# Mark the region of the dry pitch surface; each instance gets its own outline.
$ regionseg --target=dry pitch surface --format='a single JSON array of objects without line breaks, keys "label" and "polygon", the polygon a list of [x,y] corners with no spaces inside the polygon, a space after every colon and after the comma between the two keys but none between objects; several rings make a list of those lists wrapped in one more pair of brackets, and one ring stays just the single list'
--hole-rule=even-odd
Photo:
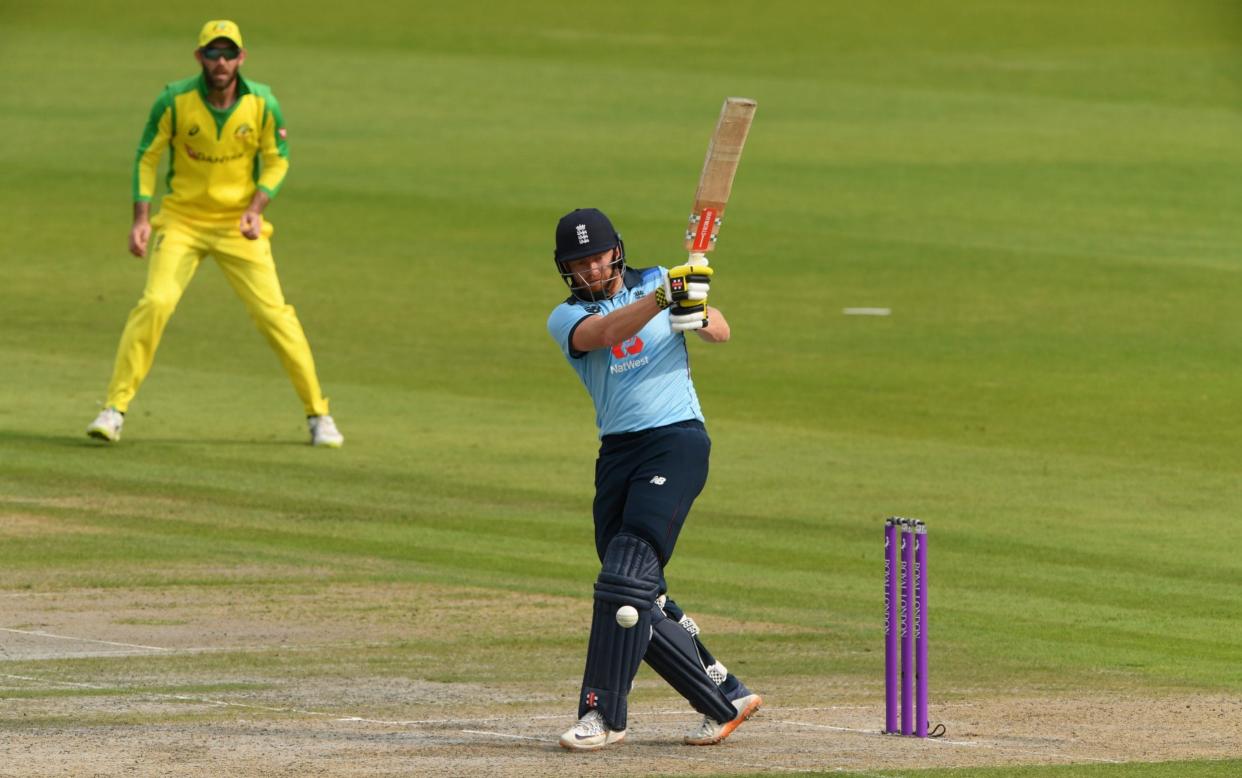
[{"label": "dry pitch surface", "polygon": [[[516,639],[549,623],[580,631],[587,622],[587,603],[576,600],[413,585],[239,585],[196,588],[32,592],[0,594],[1,776],[106,775],[332,775],[559,776],[829,772],[893,776],[915,767],[1118,762],[1231,757],[1242,751],[1242,701],[1214,695],[1151,696],[1132,690],[1088,698],[1033,696],[1019,691],[997,698],[963,692],[933,705],[933,720],[946,726],[945,738],[924,742],[878,735],[882,712],[878,687],[818,678],[753,683],[767,698],[763,711],[720,747],[692,748],[678,743],[697,716],[644,668],[633,697],[628,741],[602,753],[570,754],[556,746],[556,737],[572,720],[580,666],[576,661],[551,688],[523,684],[512,668],[497,668],[495,684],[419,681],[420,667],[401,673],[369,674],[363,656],[379,647],[446,630],[477,633],[479,640]],[[298,655],[338,657],[330,670],[310,677],[279,673],[265,678],[212,656],[277,655],[296,665]],[[516,614],[526,627],[501,631],[496,625]],[[718,619],[704,618],[705,630],[734,628]]]}]

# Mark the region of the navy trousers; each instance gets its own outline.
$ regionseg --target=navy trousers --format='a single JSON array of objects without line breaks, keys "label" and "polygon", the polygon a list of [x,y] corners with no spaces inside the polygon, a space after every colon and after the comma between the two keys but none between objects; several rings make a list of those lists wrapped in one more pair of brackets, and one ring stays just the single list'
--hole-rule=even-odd
[{"label": "navy trousers", "polygon": [[662,566],[666,566],[671,557],[679,534],[693,502],[706,483],[711,443],[703,424],[695,419],[643,431],[605,436],[601,442],[595,477],[596,494],[593,507],[597,553],[602,562],[605,550],[613,537],[623,530],[647,540],[656,550]]}]

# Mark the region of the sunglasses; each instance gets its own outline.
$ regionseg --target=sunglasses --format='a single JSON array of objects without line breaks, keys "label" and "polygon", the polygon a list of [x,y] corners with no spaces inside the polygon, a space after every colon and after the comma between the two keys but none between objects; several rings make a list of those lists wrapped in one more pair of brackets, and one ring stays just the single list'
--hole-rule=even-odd
[{"label": "sunglasses", "polygon": [[240,49],[233,47],[227,47],[223,48],[206,48],[202,49],[202,54],[206,59],[214,61],[222,58],[230,61],[237,59],[240,55]]}]

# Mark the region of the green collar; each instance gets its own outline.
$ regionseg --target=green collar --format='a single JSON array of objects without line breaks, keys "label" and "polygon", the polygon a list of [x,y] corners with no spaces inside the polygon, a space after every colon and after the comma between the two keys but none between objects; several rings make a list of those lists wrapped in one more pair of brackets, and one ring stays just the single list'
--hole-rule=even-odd
[{"label": "green collar", "polygon": [[205,75],[200,73],[198,81],[198,90],[204,104],[214,118],[217,126],[217,138],[219,138],[224,126],[244,95],[252,93],[248,84],[239,72],[237,76],[237,88],[234,102],[228,107],[223,109],[217,108],[208,100],[209,91]]}]

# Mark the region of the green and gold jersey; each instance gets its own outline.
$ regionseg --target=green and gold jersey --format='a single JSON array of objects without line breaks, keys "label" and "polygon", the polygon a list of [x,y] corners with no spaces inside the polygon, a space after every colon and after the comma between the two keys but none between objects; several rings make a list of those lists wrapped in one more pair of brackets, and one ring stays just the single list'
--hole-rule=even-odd
[{"label": "green and gold jersey", "polygon": [[159,160],[166,144],[171,151],[166,193],[161,208],[195,220],[216,221],[237,219],[249,204],[257,187],[274,198],[288,171],[286,131],[278,103],[266,85],[237,78],[237,100],[229,109],[216,109],[207,102],[207,85],[201,75],[168,84],[155,101],[138,147],[133,176],[134,201],[150,201],[154,194]]}]

